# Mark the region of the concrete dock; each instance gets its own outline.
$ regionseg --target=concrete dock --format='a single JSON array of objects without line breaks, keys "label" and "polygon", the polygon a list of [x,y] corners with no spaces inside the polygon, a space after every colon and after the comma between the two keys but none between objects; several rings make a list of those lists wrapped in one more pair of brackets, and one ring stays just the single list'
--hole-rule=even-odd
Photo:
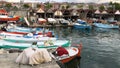
[{"label": "concrete dock", "polygon": [[28,65],[19,64],[15,63],[16,58],[18,57],[19,53],[3,53],[1,54],[0,55],[0,68],[60,68],[58,65],[54,60],[50,62],[46,63],[44,63],[37,65],[34,66]]}]

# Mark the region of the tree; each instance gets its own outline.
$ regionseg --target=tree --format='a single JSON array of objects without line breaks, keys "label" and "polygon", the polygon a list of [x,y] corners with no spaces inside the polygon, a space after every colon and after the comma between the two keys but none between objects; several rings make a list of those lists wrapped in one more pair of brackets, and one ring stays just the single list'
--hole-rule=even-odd
[{"label": "tree", "polygon": [[46,3],[45,7],[47,10],[51,8],[52,6],[52,4],[48,3]]},{"label": "tree", "polygon": [[14,10],[18,10],[18,7],[14,6],[13,8]]},{"label": "tree", "polygon": [[61,6],[61,9],[65,9],[65,6]]},{"label": "tree", "polygon": [[109,5],[113,5],[112,1],[111,3],[110,1]]},{"label": "tree", "polygon": [[83,5],[78,4],[77,7],[79,8],[83,8]]},{"label": "tree", "polygon": [[10,3],[8,3],[4,6],[9,9],[12,7],[12,4]]},{"label": "tree", "polygon": [[120,8],[120,4],[118,3],[114,3],[110,2],[109,5],[111,7],[108,7],[108,10],[119,10]]},{"label": "tree", "polygon": [[118,3],[114,3],[114,10],[120,10],[120,4]]},{"label": "tree", "polygon": [[109,7],[107,9],[109,10],[113,10],[113,5],[111,1],[109,4]]},{"label": "tree", "polygon": [[67,9],[71,6],[69,5],[67,5],[66,8]]},{"label": "tree", "polygon": [[24,4],[23,7],[25,8],[29,8],[30,6],[28,4]]},{"label": "tree", "polygon": [[89,9],[92,10],[94,9],[93,5],[89,5]]},{"label": "tree", "polygon": [[105,10],[105,8],[102,4],[99,8],[101,10]]}]

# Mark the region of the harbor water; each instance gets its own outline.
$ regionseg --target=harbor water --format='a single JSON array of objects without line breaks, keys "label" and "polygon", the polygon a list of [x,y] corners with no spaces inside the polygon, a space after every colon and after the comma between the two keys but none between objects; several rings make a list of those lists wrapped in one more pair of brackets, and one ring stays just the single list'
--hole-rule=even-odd
[{"label": "harbor water", "polygon": [[109,29],[95,28],[93,29],[89,32],[84,31],[82,30],[78,30],[67,28],[55,28],[57,29],[53,29],[57,35],[58,38],[63,39],[72,39],[72,44],[81,43],[83,44],[82,52],[80,61],[79,59],[75,59],[69,63],[65,64],[65,68],[120,68],[120,31],[117,29]]}]

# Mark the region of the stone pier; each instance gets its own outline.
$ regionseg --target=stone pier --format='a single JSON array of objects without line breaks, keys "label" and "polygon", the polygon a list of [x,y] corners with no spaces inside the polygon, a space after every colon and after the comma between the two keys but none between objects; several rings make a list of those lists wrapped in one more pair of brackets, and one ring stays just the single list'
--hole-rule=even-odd
[{"label": "stone pier", "polygon": [[46,63],[44,63],[37,65],[34,66],[28,65],[19,64],[15,63],[16,58],[18,57],[19,53],[2,53],[4,54],[0,54],[0,68],[60,68],[56,62],[54,60],[50,62]]}]

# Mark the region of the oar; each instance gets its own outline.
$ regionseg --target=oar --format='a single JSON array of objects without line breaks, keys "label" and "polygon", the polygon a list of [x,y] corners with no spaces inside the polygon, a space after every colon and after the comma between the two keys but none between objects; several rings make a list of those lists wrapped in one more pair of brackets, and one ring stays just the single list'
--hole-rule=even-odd
[{"label": "oar", "polygon": [[60,61],[51,53],[50,54],[50,55],[56,62],[60,67],[61,68],[65,68],[64,64]]}]

